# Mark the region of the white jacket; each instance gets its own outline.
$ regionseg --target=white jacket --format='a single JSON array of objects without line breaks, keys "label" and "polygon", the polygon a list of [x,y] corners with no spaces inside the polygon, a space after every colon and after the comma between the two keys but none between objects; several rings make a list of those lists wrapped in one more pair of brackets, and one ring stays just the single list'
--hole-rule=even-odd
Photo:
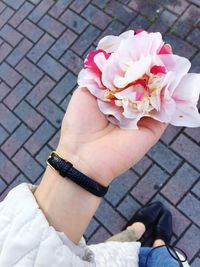
[{"label": "white jacket", "polygon": [[11,190],[3,202],[0,203],[0,267],[96,267],[138,267],[138,255],[140,246],[140,242],[126,242],[122,243],[118,242],[108,242],[90,246],[86,246],[84,239],[82,238],[78,246],[76,245],[68,239],[68,238],[64,233],[58,232],[51,226],[49,224],[41,210],[39,208],[33,194],[33,193],[37,186],[29,185],[24,183]]}]

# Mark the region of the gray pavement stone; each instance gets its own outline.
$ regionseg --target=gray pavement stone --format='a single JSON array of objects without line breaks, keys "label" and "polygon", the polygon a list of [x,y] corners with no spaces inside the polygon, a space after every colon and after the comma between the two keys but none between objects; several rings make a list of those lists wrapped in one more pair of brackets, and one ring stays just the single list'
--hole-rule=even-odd
[{"label": "gray pavement stone", "polygon": [[106,241],[111,235],[109,233],[105,228],[101,226],[90,239],[88,243],[88,245],[93,244],[98,244],[98,243]]},{"label": "gray pavement stone", "polygon": [[133,216],[136,211],[141,208],[141,205],[136,202],[134,198],[130,195],[127,195],[126,197],[120,204],[117,208],[118,211],[129,221]]},{"label": "gray pavement stone", "polygon": [[146,156],[144,156],[137,164],[132,167],[134,171],[135,170],[139,175],[143,175],[146,170],[149,169],[149,168],[152,164],[152,160],[150,159]]}]

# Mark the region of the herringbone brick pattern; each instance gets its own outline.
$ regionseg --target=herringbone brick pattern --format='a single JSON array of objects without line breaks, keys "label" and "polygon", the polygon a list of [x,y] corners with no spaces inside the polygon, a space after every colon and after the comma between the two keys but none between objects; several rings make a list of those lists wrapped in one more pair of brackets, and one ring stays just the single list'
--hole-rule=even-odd
[{"label": "herringbone brick pattern", "polygon": [[[61,121],[73,91],[76,87],[77,74],[82,67],[82,61],[89,50],[94,48],[100,38],[108,34],[118,34],[127,29],[143,28],[152,31],[161,31],[166,41],[171,43],[175,52],[191,59],[192,63],[192,71],[200,72],[200,0],[192,0],[149,1],[141,0],[16,0],[0,0],[0,152],[0,191],[2,199],[11,188],[22,182],[38,183],[44,170],[46,158],[51,150],[56,147],[59,137],[59,132]],[[114,182],[91,223],[86,234],[89,243],[102,241],[121,230],[137,208],[157,198],[167,205],[174,215],[174,233],[173,244],[178,246],[187,252],[192,267],[200,267],[200,138],[200,129],[188,129],[169,126],[162,138],[141,161]]]}]

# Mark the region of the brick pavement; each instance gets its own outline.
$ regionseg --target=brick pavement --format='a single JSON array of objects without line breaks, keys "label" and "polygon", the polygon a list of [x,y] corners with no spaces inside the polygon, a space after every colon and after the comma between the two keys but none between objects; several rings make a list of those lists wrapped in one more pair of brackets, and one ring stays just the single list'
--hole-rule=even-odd
[{"label": "brick pavement", "polygon": [[[176,53],[186,56],[192,60],[192,71],[200,72],[200,0],[192,0],[149,1],[141,0],[48,0],[0,0],[0,146],[0,193],[2,199],[11,188],[22,182],[38,183],[45,167],[45,161],[50,151],[55,148],[58,141],[60,125],[64,113],[76,84],[77,75],[82,66],[82,60],[88,51],[94,48],[100,37],[109,34],[118,34],[127,29],[141,28],[163,32],[165,40],[171,43]],[[167,205],[174,215],[174,229],[173,244],[185,249],[192,267],[200,267],[200,145],[200,129],[188,129],[169,126],[162,138],[140,162],[116,180],[112,185],[90,225],[85,235],[90,243],[102,241],[122,229],[135,210],[149,202],[158,199]]]}]

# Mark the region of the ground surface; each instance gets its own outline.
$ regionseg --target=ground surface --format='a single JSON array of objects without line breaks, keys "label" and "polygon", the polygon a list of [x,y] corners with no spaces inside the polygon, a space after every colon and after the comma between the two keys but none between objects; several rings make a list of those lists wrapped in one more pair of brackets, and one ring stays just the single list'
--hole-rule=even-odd
[{"label": "ground surface", "polygon": [[[164,35],[164,39],[172,44],[174,51],[191,59],[192,63],[192,71],[200,72],[200,20],[200,0],[167,0],[163,1],[127,0],[116,1],[100,0],[60,0],[56,1],[50,0],[0,0],[0,7],[0,163],[0,185],[1,199],[14,186],[23,181],[35,183],[40,179],[45,167],[45,161],[50,151],[55,148],[58,141],[60,124],[72,92],[76,85],[76,77],[82,66],[82,59],[89,50],[94,48],[99,38],[110,33],[118,34],[126,29],[144,28],[153,31],[161,31]],[[111,235],[122,229],[135,210],[149,202],[158,199],[167,205],[174,215],[174,244],[186,251],[193,267],[200,267],[200,146],[200,129],[175,128],[170,126],[158,144],[145,156],[143,160],[114,182],[86,233],[89,243],[103,241]]]}]

